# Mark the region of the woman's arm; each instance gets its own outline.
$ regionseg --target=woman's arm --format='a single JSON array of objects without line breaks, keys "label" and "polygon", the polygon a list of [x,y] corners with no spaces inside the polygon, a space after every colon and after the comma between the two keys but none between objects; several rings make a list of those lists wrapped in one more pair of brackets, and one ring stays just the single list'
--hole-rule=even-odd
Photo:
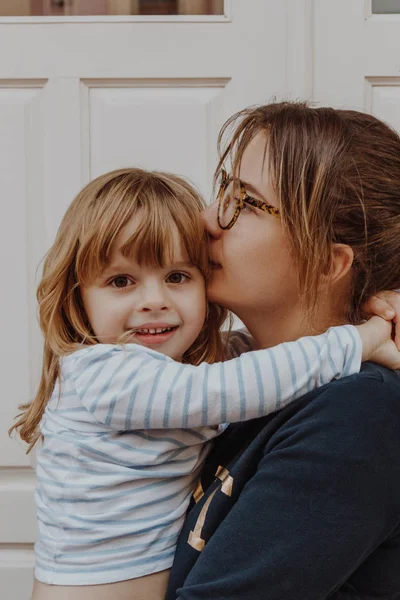
[{"label": "woman's arm", "polygon": [[229,422],[242,421],[266,415],[281,408],[310,390],[325,384],[332,380],[359,371],[362,347],[359,333],[353,325],[332,328],[320,336],[307,337],[269,349],[248,353],[224,363],[192,365],[178,363],[166,356],[136,344],[123,346],[98,344],[79,351],[63,359],[63,370],[73,381],[77,395],[96,420],[118,430],[127,429],[190,428]]},{"label": "woman's arm", "polygon": [[[395,598],[400,588],[400,572],[398,565],[400,558],[400,401],[400,384],[395,375],[376,369],[376,377],[363,374],[331,384],[323,391],[313,393],[314,398],[286,409],[287,420],[265,444],[265,453],[254,476],[246,483],[242,492],[203,549],[181,588],[172,590],[167,597],[182,600],[247,600],[263,598],[270,600],[322,600],[329,597],[348,598],[346,594],[333,595],[351,576],[350,585],[356,597],[375,597]],[[203,523],[203,532],[208,530],[207,519],[215,519],[218,502],[226,502],[220,489],[213,496]],[[193,552],[192,548],[185,549],[188,532],[183,529],[175,569],[179,569],[179,553]],[[384,552],[375,561],[370,557],[382,543]],[[236,473],[233,465],[231,486],[234,493]]]}]

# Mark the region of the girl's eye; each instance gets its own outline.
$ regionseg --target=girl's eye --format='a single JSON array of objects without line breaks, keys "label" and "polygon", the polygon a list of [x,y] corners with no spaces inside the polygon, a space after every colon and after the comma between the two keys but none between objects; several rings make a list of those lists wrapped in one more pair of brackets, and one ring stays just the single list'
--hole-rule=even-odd
[{"label": "girl's eye", "polygon": [[178,272],[174,272],[169,275],[166,282],[174,284],[178,284],[182,283],[188,279],[188,276],[183,273]]},{"label": "girl's eye", "polygon": [[117,276],[110,282],[112,286],[112,287],[119,288],[123,288],[127,287],[130,283],[133,283],[131,279],[126,276]]}]

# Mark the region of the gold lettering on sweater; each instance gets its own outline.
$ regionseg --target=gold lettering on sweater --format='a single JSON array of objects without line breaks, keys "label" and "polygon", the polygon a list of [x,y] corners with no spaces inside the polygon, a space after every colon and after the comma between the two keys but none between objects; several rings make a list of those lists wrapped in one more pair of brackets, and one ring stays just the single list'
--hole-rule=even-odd
[{"label": "gold lettering on sweater", "polygon": [[225,468],[221,466],[219,466],[216,473],[216,476],[221,480],[222,484],[221,491],[228,496],[232,496],[233,480],[232,476],[230,476],[229,471]]},{"label": "gold lettering on sweater", "polygon": [[197,504],[200,499],[204,496],[204,491],[202,487],[201,481],[200,478],[195,489],[193,493],[193,498],[196,504]]},{"label": "gold lettering on sweater", "polygon": [[209,507],[214,496],[218,489],[217,487],[209,497],[205,503],[201,510],[193,531],[190,531],[188,540],[188,544],[198,551],[201,552],[205,545],[205,540],[201,537],[203,528],[208,510]]},{"label": "gold lettering on sweater", "polygon": [[[190,531],[188,538],[188,544],[200,553],[203,549],[206,543],[202,536],[202,531],[206,518],[209,507],[215,494],[219,488],[216,488],[206,501],[201,510],[195,525],[194,529]],[[231,496],[233,485],[233,479],[226,468],[219,466],[216,472],[216,476],[221,482],[221,492],[228,496]],[[200,482],[199,482],[193,495],[194,499],[196,503],[204,496],[204,492]]]}]

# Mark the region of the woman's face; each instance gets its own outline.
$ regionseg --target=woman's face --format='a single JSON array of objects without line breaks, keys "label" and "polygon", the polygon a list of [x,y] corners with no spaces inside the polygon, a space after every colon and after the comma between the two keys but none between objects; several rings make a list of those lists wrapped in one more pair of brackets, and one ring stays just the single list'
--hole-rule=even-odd
[{"label": "woman's face", "polygon": [[[210,256],[213,268],[208,288],[209,299],[231,310],[241,318],[250,329],[249,324],[256,314],[261,318],[267,314],[274,317],[274,322],[281,316],[291,314],[299,299],[296,270],[288,241],[285,237],[280,219],[255,208],[245,206],[231,230],[220,230],[217,221],[217,201],[204,211],[204,221],[206,230],[210,236]],[[267,156],[264,161],[266,143],[265,134],[259,133],[250,142],[243,155],[239,176],[248,194],[279,208],[277,197],[270,180]]]}]

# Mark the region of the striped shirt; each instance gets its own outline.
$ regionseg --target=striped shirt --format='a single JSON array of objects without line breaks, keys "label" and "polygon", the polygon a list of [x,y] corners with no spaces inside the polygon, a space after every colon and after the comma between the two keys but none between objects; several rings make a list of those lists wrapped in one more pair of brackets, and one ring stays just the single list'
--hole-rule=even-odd
[{"label": "striped shirt", "polygon": [[[57,384],[46,408],[41,427],[44,441],[37,454],[37,482],[36,495],[39,535],[36,545],[36,579],[49,584],[64,585],[104,584],[138,577],[170,568],[173,560],[176,543],[189,501],[212,440],[223,428],[218,424],[256,418],[278,410],[305,393],[334,379],[359,371],[362,347],[358,331],[352,325],[332,328],[322,335],[304,338],[269,349],[245,353],[224,363],[193,365],[181,364],[164,355],[136,344],[118,345],[100,344],[86,347],[61,359],[61,387]],[[243,351],[247,345],[245,333],[236,332],[232,339],[233,351]]]}]

